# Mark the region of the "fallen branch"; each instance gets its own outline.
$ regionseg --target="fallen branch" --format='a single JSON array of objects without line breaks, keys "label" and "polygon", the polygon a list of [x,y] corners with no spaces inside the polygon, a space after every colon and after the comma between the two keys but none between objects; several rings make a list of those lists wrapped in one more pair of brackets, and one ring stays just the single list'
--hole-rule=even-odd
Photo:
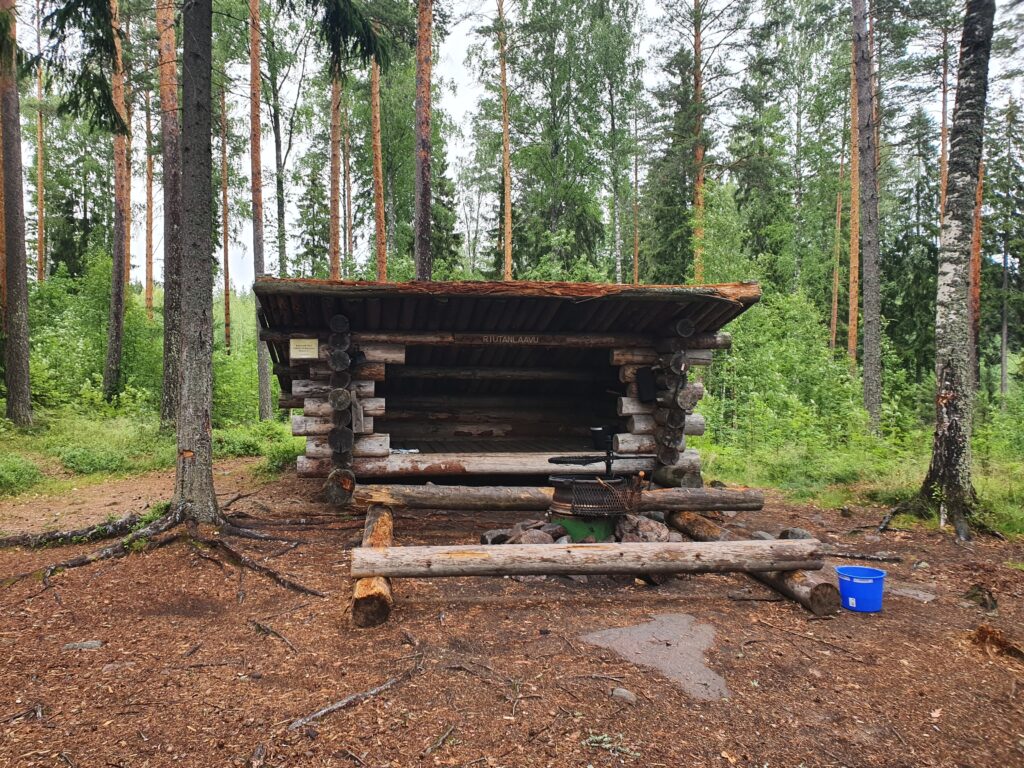
[{"label": "fallen branch", "polygon": [[334,712],[357,705],[411,678],[413,674],[421,669],[423,665],[419,664],[401,675],[394,677],[375,687],[363,692],[352,694],[334,703],[292,722],[288,727],[289,731],[297,730]]}]

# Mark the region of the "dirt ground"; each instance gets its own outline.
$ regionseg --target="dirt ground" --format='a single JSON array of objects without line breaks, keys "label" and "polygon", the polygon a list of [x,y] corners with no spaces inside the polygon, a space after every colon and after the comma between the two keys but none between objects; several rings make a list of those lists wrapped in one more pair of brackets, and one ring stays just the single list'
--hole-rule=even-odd
[{"label": "dirt ground", "polygon": [[[0,766],[1024,766],[1024,662],[971,635],[982,624],[1024,645],[1024,573],[1007,564],[1024,561],[1024,544],[984,539],[964,548],[937,531],[874,533],[880,510],[839,511],[783,503],[773,496],[762,513],[743,513],[725,521],[752,530],[799,525],[836,546],[853,551],[893,553],[885,611],[878,615],[844,613],[821,621],[741,575],[676,578],[657,588],[626,579],[412,579],[395,583],[396,609],[386,626],[354,630],[348,618],[348,548],[361,529],[359,519],[333,514],[315,499],[317,483],[292,476],[257,486],[248,474],[251,462],[219,463],[216,482],[232,513],[248,513],[261,522],[302,517],[312,522],[303,528],[263,528],[302,540],[294,545],[239,541],[239,547],[327,597],[299,596],[253,573],[221,565],[183,543],[56,575],[48,589],[37,580],[23,580],[0,591]],[[172,477],[166,471],[55,497],[0,503],[0,526],[6,532],[64,527],[140,510],[169,495]],[[475,543],[480,532],[526,516],[398,512],[397,543]],[[672,657],[674,646],[690,661],[682,664],[682,683],[605,647],[612,630],[654,623],[631,631],[638,658]],[[25,572],[85,549],[0,551],[0,577]],[[350,695],[398,678],[392,688],[307,726],[289,731],[290,722]],[[711,676],[717,695],[694,696],[685,675]],[[988,610],[963,595],[989,591],[998,607]]]}]

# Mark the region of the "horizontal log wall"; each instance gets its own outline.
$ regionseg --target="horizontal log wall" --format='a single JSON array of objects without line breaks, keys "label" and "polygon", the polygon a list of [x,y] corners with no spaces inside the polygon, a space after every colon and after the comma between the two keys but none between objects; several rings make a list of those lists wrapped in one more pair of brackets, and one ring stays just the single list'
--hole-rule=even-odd
[{"label": "horizontal log wall", "polygon": [[[695,334],[693,324],[684,318],[672,324],[661,339],[625,334],[578,333],[520,334],[457,332],[349,332],[347,320],[336,315],[338,331],[261,333],[264,339],[317,338],[315,358],[310,345],[304,357],[278,362],[276,370],[291,377],[291,393],[282,393],[281,406],[303,410],[292,418],[292,433],[307,438],[307,452],[298,465],[303,476],[327,476],[338,461],[365,477],[482,474],[547,474],[553,470],[546,453],[512,453],[499,449],[481,453],[459,452],[437,454],[391,453],[392,436],[404,442],[466,440],[552,438],[586,439],[591,426],[619,421],[614,450],[624,454],[657,457],[618,460],[616,471],[658,471],[661,480],[669,482],[700,472],[699,455],[685,448],[685,436],[704,434],[704,418],[692,412],[704,391],[700,382],[687,380],[691,367],[710,364],[714,349],[727,349],[732,342],[728,334]],[[385,379],[448,380],[488,382],[536,382],[543,392],[544,381],[592,383],[606,374],[596,369],[407,365],[407,345],[463,347],[547,347],[554,351],[550,361],[558,366],[557,348],[608,350],[607,387],[627,394],[614,399],[618,420],[579,398],[534,396],[402,396],[389,408],[376,389]],[[351,415],[347,403],[330,395],[342,386],[351,394]],[[587,475],[601,470],[595,465],[569,469]]]}]

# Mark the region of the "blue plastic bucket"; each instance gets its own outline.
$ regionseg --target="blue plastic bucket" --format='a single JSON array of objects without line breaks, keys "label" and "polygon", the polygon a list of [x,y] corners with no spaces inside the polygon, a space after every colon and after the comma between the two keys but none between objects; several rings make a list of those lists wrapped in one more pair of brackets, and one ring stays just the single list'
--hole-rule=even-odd
[{"label": "blue plastic bucket", "polygon": [[836,566],[835,570],[838,577],[838,582],[842,606],[850,611],[871,613],[882,611],[884,580],[887,572],[876,568],[860,566]]}]

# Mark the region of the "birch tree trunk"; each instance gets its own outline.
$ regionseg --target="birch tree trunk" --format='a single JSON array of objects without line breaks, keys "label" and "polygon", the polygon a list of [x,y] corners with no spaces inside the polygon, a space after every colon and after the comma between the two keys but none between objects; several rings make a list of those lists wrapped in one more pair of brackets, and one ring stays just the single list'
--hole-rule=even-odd
[{"label": "birch tree trunk", "polygon": [[953,523],[959,538],[968,539],[976,498],[971,479],[972,379],[970,367],[969,272],[972,214],[982,151],[984,122],[995,5],[993,0],[968,0],[961,44],[957,86],[951,133],[946,215],[941,231],[936,307],[936,373],[937,377],[936,422],[931,463],[921,490],[921,500],[930,507],[937,500],[942,513]]},{"label": "birch tree trunk", "polygon": [[[255,275],[259,277],[266,274],[264,253],[261,136],[261,76],[260,69],[261,55],[260,0],[249,0],[250,63],[250,138],[253,253]],[[260,420],[269,420],[272,416],[270,368],[269,354],[265,343],[257,340],[257,356],[259,415]],[[257,314],[259,311],[259,303],[257,298]]]},{"label": "birch tree trunk", "polygon": [[177,425],[177,455],[175,488],[171,506],[173,512],[200,522],[222,524],[213,487],[211,421],[212,399],[212,303],[214,259],[212,235],[212,0],[191,0],[183,7],[183,68],[182,197],[184,205],[182,224],[182,274],[188,275],[189,290],[181,293],[181,320],[188,333],[183,335],[181,349],[181,386]]},{"label": "birch tree trunk", "polygon": [[[128,202],[126,195],[128,187],[127,150],[127,134],[116,133],[113,140],[114,182],[114,216],[112,240],[112,258],[111,295],[108,320],[107,347],[103,377],[103,394],[110,401],[120,390],[126,282],[125,278],[126,248],[128,237]],[[123,123],[127,126],[127,116],[125,101],[120,21],[118,0],[110,0],[111,23],[113,30],[114,54],[111,89],[114,108]]]},{"label": "birch tree trunk", "polygon": [[864,402],[869,415],[871,428],[877,432],[880,424],[882,375],[881,364],[881,297],[878,193],[874,115],[873,57],[868,33],[865,0],[852,0],[854,26],[855,70],[857,87],[859,156],[864,161],[859,164],[860,225],[861,257],[863,264],[863,301],[864,307],[863,374]]},{"label": "birch tree trunk", "polygon": [[330,279],[335,280],[340,278],[341,227],[340,222],[341,213],[340,188],[341,163],[340,154],[341,137],[340,80],[335,75],[331,80],[330,125],[330,160],[329,207],[330,211],[329,222],[329,249]]},{"label": "birch tree trunk", "polygon": [[380,66],[374,58],[371,62],[370,84],[371,114],[371,136],[373,163],[374,206],[375,216],[375,240],[377,275],[377,280],[383,282],[387,280],[387,237],[385,223],[383,169],[381,137]]},{"label": "birch tree trunk", "polygon": [[944,222],[946,203],[948,172],[948,105],[949,49],[948,41],[949,31],[944,27],[942,31],[941,56],[941,89],[940,136],[940,228]]},{"label": "birch tree trunk", "polygon": [[162,157],[164,310],[163,371],[161,410],[161,422],[166,425],[175,421],[179,402],[181,337],[180,330],[181,284],[181,165],[180,128],[177,87],[177,52],[175,28],[175,0],[156,0],[156,20],[159,39],[159,74]]},{"label": "birch tree trunk", "polygon": [[972,227],[970,261],[969,304],[971,337],[969,350],[971,358],[972,385],[974,390],[978,390],[980,377],[980,336],[981,314],[982,223],[982,213],[985,169],[983,160],[979,164],[972,217]]},{"label": "birch tree trunk", "polygon": [[3,227],[6,281],[4,361],[5,379],[7,391],[6,416],[18,427],[29,427],[32,423],[29,364],[29,328],[23,188],[22,144],[20,130],[20,99],[16,81],[15,44],[16,37],[15,0],[0,0],[0,11],[10,15],[10,55],[0,60],[0,122],[2,126],[3,182]]},{"label": "birch tree trunk", "polygon": [[414,251],[416,279],[430,281],[432,277],[431,227],[431,107],[432,34],[433,0],[418,0],[416,72],[416,156],[414,202]]},{"label": "birch tree trunk", "polygon": [[503,228],[502,232],[503,258],[503,280],[512,280],[512,223],[510,157],[510,126],[507,81],[507,63],[506,59],[507,41],[504,10],[504,0],[497,0],[497,10],[500,80],[500,93],[502,112],[502,160]]}]

